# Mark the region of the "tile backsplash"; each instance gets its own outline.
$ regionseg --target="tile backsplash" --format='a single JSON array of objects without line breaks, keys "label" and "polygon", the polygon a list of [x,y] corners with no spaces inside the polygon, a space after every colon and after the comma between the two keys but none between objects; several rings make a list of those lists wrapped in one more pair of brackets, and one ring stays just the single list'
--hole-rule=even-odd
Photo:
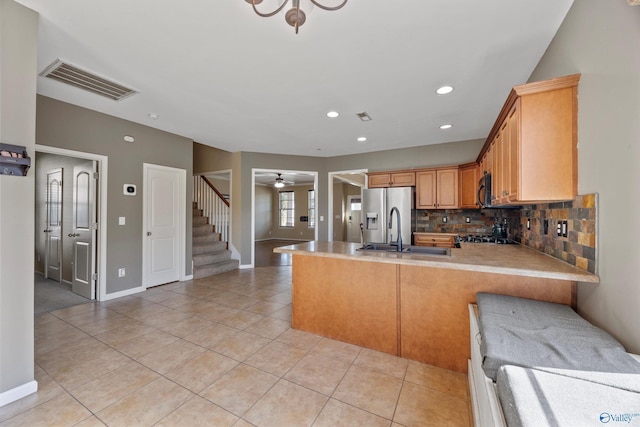
[{"label": "tile backsplash", "polygon": [[[506,221],[509,238],[564,261],[586,271],[597,274],[597,251],[596,233],[597,215],[597,194],[580,195],[574,201],[530,205],[526,205],[519,209],[493,209],[471,210],[460,209],[450,210],[414,210],[415,230],[419,232],[440,232],[445,233],[491,235],[496,221],[502,224]],[[557,226],[566,220],[566,236],[557,234]],[[546,219],[548,225],[546,234],[544,224]]]},{"label": "tile backsplash", "polygon": [[512,209],[484,209],[480,210],[452,209],[450,210],[416,210],[416,231],[425,232],[455,233],[462,235],[491,235],[493,231],[493,227],[496,221],[503,225],[505,218],[507,221],[508,236],[514,239],[513,230],[519,227],[520,219],[520,211]]},{"label": "tile backsplash", "polygon": [[[575,200],[567,202],[543,204],[524,206],[521,212],[521,219],[519,231],[514,239],[526,245],[565,261],[582,269],[595,274],[597,270],[596,256],[597,252],[597,209],[598,199],[597,194],[579,195]],[[558,222],[567,221],[566,236],[562,235],[558,236],[557,230]],[[543,232],[545,219],[548,224],[547,233]],[[529,229],[527,229],[527,220],[529,220]]]}]

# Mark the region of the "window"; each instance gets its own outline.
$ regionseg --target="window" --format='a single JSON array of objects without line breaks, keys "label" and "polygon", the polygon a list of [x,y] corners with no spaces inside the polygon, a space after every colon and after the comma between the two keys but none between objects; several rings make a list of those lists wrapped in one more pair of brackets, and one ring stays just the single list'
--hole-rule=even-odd
[{"label": "window", "polygon": [[309,190],[308,193],[308,227],[310,228],[314,228],[315,226],[315,191],[313,190]]},{"label": "window", "polygon": [[294,195],[294,191],[280,191],[279,194],[279,227],[293,227],[294,225],[295,206]]}]

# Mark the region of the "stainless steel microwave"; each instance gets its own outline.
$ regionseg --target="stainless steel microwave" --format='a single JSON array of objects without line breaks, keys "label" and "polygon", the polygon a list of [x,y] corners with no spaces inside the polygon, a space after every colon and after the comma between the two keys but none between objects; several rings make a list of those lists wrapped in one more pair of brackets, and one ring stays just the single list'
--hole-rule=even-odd
[{"label": "stainless steel microwave", "polygon": [[481,208],[491,207],[492,201],[492,178],[490,173],[485,172],[479,181],[478,193],[477,194],[478,199],[478,203]]}]

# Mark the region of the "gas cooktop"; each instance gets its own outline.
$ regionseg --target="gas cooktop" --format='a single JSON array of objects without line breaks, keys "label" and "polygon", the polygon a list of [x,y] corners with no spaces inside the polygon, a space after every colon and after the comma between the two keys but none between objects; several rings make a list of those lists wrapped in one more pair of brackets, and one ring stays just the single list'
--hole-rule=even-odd
[{"label": "gas cooktop", "polygon": [[459,242],[470,243],[484,243],[505,244],[512,244],[517,242],[512,241],[505,237],[489,235],[467,235],[465,236],[459,236]]}]

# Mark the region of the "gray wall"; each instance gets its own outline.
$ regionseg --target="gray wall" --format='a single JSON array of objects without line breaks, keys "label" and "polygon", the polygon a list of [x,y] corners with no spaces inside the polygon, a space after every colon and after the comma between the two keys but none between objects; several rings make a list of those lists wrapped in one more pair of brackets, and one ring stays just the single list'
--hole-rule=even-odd
[{"label": "gray wall", "polygon": [[[143,193],[143,162],[176,168],[185,169],[187,178],[186,234],[185,274],[191,274],[191,230],[192,216],[191,211],[193,142],[189,139],[42,96],[37,96],[37,144],[108,156],[108,160],[107,243],[107,267],[106,290],[108,294],[138,287],[142,285]],[[124,184],[135,184],[139,190],[137,197],[125,196],[122,191]],[[127,274],[125,278],[118,278],[117,271],[120,267],[126,268]],[[136,142],[128,143],[122,139],[124,135],[134,136]],[[126,216],[126,226],[118,226],[119,216]]]},{"label": "gray wall", "polygon": [[[30,383],[34,380],[34,289],[33,285],[34,221],[34,172],[30,170],[27,177],[0,175],[0,402],[7,400],[11,390]],[[0,50],[2,56],[0,60],[0,142],[25,146],[28,154],[33,157],[35,141],[38,17],[36,13],[10,0],[0,0]]]},{"label": "gray wall", "polygon": [[271,187],[262,185],[256,185],[255,190],[255,241],[271,239],[275,236],[271,236],[272,224],[274,220],[273,213],[273,192]]},{"label": "gray wall", "polygon": [[598,236],[600,285],[579,284],[578,307],[580,313],[617,337],[631,352],[640,353],[640,282],[640,245],[637,238],[640,233],[640,78],[640,6],[630,7],[625,0],[581,0],[574,3],[553,41],[531,77],[532,81],[576,73],[582,74],[578,89],[579,105],[578,131],[579,151],[579,194],[599,193],[599,225]]},{"label": "gray wall", "polygon": [[47,172],[59,168],[63,168],[62,221],[61,239],[62,243],[62,280],[71,283],[72,277],[73,246],[71,239],[65,237],[69,233],[73,232],[73,166],[80,165],[91,168],[92,161],[88,160],[56,155],[45,153],[36,153],[37,165],[35,169],[35,249],[35,271],[44,274],[46,254],[46,235],[43,231],[47,226],[46,198],[47,194]]}]

